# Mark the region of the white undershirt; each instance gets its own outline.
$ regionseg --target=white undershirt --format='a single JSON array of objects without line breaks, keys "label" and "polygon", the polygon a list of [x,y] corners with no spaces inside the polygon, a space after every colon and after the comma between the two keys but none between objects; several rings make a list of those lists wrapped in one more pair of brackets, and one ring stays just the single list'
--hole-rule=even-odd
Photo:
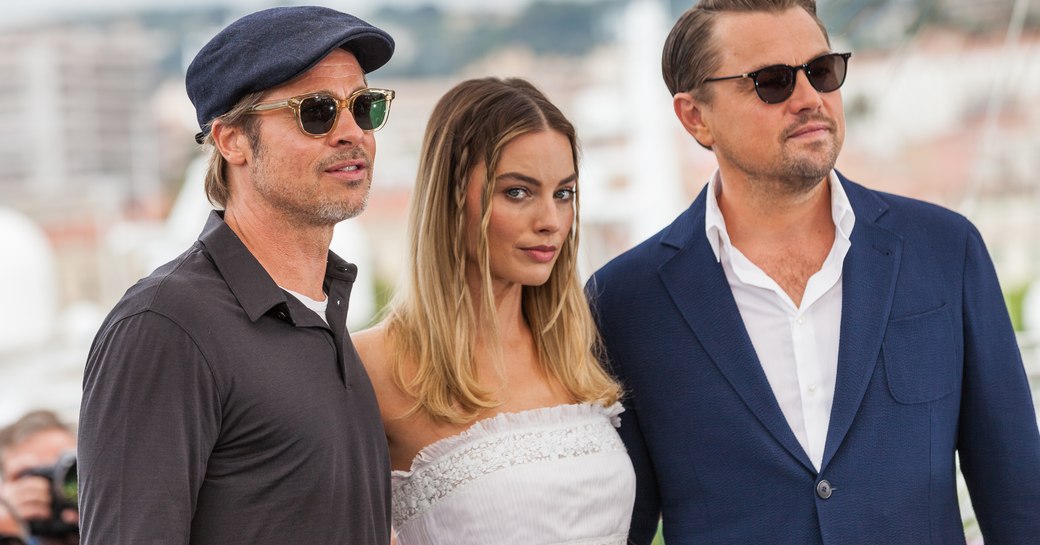
[{"label": "white undershirt", "polygon": [[817,469],[821,466],[835,387],[842,303],[842,265],[849,248],[855,217],[847,196],[833,171],[829,176],[832,217],[836,229],[833,245],[820,270],[809,278],[799,308],[776,282],[732,245],[717,199],[722,187],[720,175],[717,170],[708,184],[705,225],[707,238],[724,271],[743,321],[775,397],[792,431]]},{"label": "white undershirt", "polygon": [[303,304],[308,308],[318,314],[319,317],[328,324],[327,314],[326,316],[328,299],[327,297],[321,301],[314,300],[300,293],[282,287],[283,290],[294,296]]}]

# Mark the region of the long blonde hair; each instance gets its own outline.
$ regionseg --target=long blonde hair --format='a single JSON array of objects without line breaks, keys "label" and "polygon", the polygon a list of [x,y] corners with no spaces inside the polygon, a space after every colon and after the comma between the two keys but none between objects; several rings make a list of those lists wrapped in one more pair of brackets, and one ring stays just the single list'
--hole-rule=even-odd
[{"label": "long blonde hair", "polygon": [[[574,127],[542,93],[523,79],[470,79],[449,90],[435,106],[425,133],[416,184],[411,201],[409,223],[410,256],[406,287],[395,295],[385,321],[392,374],[397,386],[416,401],[406,416],[420,411],[436,420],[458,424],[474,421],[482,410],[497,406],[500,402],[479,385],[474,350],[478,328],[489,332],[493,341],[498,339],[487,242],[487,235],[494,173],[503,148],[519,135],[546,130],[557,131],[568,138],[577,171],[578,151]],[[575,195],[574,223],[546,284],[522,287],[522,311],[533,333],[540,362],[547,375],[557,380],[574,400],[612,404],[620,395],[620,387],[602,368],[595,356],[600,342],[577,275],[578,201]],[[466,230],[464,210],[467,181],[472,170],[482,162],[486,165],[477,255],[482,281],[481,293],[471,294],[466,283]],[[492,357],[501,358],[500,347],[491,346]],[[478,324],[478,316],[487,317]]]}]

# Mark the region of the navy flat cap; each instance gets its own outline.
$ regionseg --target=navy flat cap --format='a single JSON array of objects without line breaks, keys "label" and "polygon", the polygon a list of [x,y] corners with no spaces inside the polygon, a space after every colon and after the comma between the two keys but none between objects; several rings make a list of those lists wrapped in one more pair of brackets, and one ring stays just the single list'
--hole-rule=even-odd
[{"label": "navy flat cap", "polygon": [[195,108],[201,131],[195,138],[201,143],[211,121],[229,111],[245,95],[275,87],[310,69],[337,47],[352,52],[365,74],[384,65],[392,56],[395,44],[388,33],[354,16],[323,7],[309,6],[295,6],[266,9],[240,18],[222,30],[201,49],[186,70],[186,91]]}]

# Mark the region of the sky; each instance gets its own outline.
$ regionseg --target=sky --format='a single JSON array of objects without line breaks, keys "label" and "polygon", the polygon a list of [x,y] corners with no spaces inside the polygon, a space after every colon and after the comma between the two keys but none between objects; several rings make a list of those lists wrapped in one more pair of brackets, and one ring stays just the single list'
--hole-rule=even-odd
[{"label": "sky", "polygon": [[0,0],[0,26],[47,20],[58,15],[72,15],[79,14],[90,15],[108,12],[128,11],[168,7],[190,7],[226,5],[239,8],[244,12],[278,5],[309,4],[325,5],[344,11],[361,14],[371,11],[374,7],[391,5],[404,6],[431,4],[462,9],[512,9],[527,4],[532,0],[496,0],[492,2],[485,0],[381,0],[375,1],[342,0],[71,0]]}]

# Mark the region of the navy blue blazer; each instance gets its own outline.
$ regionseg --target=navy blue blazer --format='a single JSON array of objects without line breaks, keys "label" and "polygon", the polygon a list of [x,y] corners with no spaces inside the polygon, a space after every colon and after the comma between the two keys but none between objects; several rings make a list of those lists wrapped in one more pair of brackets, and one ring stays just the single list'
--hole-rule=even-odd
[{"label": "navy blue blazer", "polygon": [[1040,435],[1022,360],[992,263],[977,230],[964,217],[937,206],[867,189],[839,176],[857,217],[843,268],[843,300],[836,386],[821,471],[817,472],[786,422],[755,353],[724,274],[705,237],[705,191],[670,226],[607,264],[590,279],[587,290],[605,343],[607,358],[627,391],[620,431],[636,469],[638,489],[630,541],[648,545],[662,516],[666,545],[795,544],[964,544],[956,490],[955,459],[958,454],[987,545],[1040,543]]}]

